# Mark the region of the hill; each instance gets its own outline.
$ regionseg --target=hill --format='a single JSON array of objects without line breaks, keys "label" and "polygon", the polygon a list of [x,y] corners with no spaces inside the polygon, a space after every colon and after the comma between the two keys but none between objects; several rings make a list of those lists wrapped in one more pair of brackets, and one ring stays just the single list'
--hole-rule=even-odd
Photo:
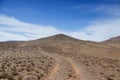
[{"label": "hill", "polygon": [[104,41],[107,42],[113,42],[117,43],[120,42],[120,36],[116,36],[118,37],[109,38],[111,39]]},{"label": "hill", "polygon": [[[55,35],[48,37],[44,38],[30,41],[14,42],[1,42],[0,45],[0,79],[3,80],[52,80],[119,80],[120,78],[120,43],[117,42],[119,37],[117,38],[112,38],[112,44],[111,42],[111,38],[110,40],[98,43],[96,42],[79,40],[63,34],[57,34],[59,35]],[[116,45],[115,41],[116,42],[118,43]]]},{"label": "hill", "polygon": [[118,37],[114,37],[109,39],[105,41],[102,42],[108,44],[108,45],[113,47],[120,48],[120,36],[116,36]]}]

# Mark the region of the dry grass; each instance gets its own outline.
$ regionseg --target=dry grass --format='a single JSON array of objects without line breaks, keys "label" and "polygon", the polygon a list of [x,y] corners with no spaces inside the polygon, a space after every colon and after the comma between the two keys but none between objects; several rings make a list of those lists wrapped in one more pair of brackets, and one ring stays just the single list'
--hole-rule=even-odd
[{"label": "dry grass", "polygon": [[54,36],[38,40],[31,41],[25,42],[12,42],[0,43],[0,80],[120,80],[120,43],[106,42],[99,43],[87,41],[83,41],[79,40],[63,35],[58,35]]}]

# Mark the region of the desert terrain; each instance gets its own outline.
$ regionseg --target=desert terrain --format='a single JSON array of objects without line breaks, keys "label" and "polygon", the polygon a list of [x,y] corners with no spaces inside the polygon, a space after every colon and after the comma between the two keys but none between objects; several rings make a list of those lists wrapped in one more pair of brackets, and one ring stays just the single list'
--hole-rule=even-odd
[{"label": "desert terrain", "polygon": [[22,41],[4,42],[0,42],[0,80],[120,80],[120,37],[115,37],[105,41],[101,42],[84,41],[67,36],[63,34],[60,34],[56,35],[40,39],[28,41]]}]

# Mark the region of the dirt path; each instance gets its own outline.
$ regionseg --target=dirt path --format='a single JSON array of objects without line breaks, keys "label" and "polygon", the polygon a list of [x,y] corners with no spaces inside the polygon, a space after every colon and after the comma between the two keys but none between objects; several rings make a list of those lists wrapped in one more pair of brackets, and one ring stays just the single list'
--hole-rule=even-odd
[{"label": "dirt path", "polygon": [[49,71],[48,75],[45,75],[47,76],[42,79],[43,80],[86,80],[82,78],[82,75],[79,68],[76,63],[72,60],[68,58],[60,56],[61,55],[47,53],[43,51],[44,55],[47,55],[55,59],[56,63],[53,67],[52,71],[51,69],[50,72]]},{"label": "dirt path", "polygon": [[80,70],[76,63],[72,60],[68,58],[66,58],[66,59],[70,64],[77,75],[80,76]]},{"label": "dirt path", "polygon": [[71,60],[63,57],[60,57],[55,55],[51,55],[55,57],[53,58],[56,58],[56,63],[58,64],[56,64],[51,72],[50,74],[49,72],[49,74],[45,80],[84,80],[82,79],[81,78],[80,71],[78,67],[79,66],[75,66],[77,65]]}]

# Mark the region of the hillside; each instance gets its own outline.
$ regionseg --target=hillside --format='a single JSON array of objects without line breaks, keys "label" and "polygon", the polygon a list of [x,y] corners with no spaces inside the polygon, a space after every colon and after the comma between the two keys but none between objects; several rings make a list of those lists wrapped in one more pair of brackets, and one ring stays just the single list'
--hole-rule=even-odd
[{"label": "hillside", "polygon": [[118,37],[114,37],[109,39],[105,41],[103,41],[103,43],[107,43],[108,45],[113,47],[120,48],[120,36],[116,36]]},{"label": "hillside", "polygon": [[1,42],[0,45],[0,80],[120,80],[120,43],[118,43],[120,39],[120,37],[113,38],[109,40],[102,42],[99,43],[90,41],[85,41],[79,40],[63,34],[59,34],[57,35],[56,35],[40,39],[30,41],[16,42]]},{"label": "hillside", "polygon": [[109,38],[111,39],[104,41],[107,42],[113,42],[117,43],[120,42],[120,36],[116,36],[118,37]]}]

